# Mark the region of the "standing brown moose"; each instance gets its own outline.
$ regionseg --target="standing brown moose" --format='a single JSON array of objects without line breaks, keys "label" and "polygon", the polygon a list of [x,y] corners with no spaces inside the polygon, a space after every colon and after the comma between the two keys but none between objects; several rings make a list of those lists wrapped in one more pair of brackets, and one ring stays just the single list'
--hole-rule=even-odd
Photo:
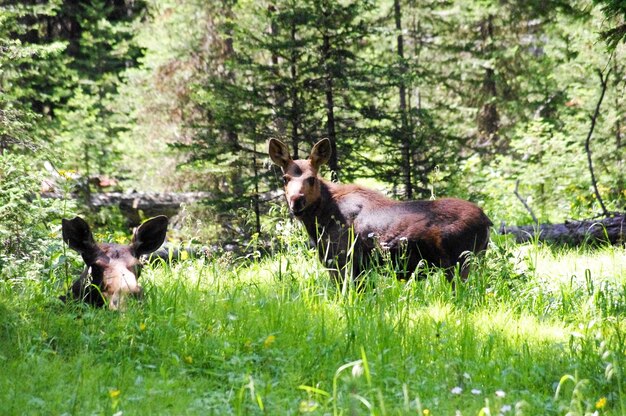
[{"label": "standing brown moose", "polygon": [[462,260],[467,252],[477,253],[486,249],[488,244],[491,222],[479,207],[468,201],[450,198],[428,201],[411,201],[401,202],[390,199],[378,192],[354,184],[342,185],[323,180],[318,174],[318,169],[329,160],[332,151],[329,139],[324,139],[315,144],[308,160],[292,160],[287,145],[276,139],[271,139],[269,143],[269,154],[273,162],[282,168],[285,194],[290,212],[303,223],[312,243],[317,246],[319,258],[330,270],[334,278],[338,279],[341,272],[356,279],[367,267],[377,249],[389,255],[398,271],[398,277],[406,278],[415,270],[422,259],[433,265],[446,268],[449,280],[453,278],[455,265],[461,263],[461,278],[467,278],[469,268]]},{"label": "standing brown moose", "polygon": [[68,298],[83,301],[95,306],[103,306],[107,303],[110,309],[119,309],[124,307],[125,296],[130,295],[140,297],[143,291],[137,281],[141,264],[138,258],[142,255],[151,253],[160,247],[165,239],[168,223],[167,216],[157,216],[143,223],[135,232],[130,245],[125,245],[105,243],[96,243],[89,226],[82,218],[76,217],[71,220],[62,219],[62,230],[63,240],[73,249],[80,253],[86,265],[85,269],[81,275],[72,285],[67,295],[60,298],[64,301]]}]

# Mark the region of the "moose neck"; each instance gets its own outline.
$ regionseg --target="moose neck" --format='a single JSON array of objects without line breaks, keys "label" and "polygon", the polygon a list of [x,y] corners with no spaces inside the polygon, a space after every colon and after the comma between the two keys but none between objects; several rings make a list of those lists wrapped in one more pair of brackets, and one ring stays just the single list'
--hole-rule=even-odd
[{"label": "moose neck", "polygon": [[329,228],[335,227],[339,224],[345,223],[345,220],[333,195],[333,189],[340,185],[322,180],[320,180],[320,197],[315,202],[305,209],[303,213],[299,218],[305,227],[310,238],[315,239],[324,230],[329,231]]}]

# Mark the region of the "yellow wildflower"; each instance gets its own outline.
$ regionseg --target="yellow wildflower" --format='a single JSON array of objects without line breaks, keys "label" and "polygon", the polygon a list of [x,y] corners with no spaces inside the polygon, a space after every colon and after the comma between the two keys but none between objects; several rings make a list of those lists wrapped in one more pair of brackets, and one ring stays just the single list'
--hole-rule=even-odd
[{"label": "yellow wildflower", "polygon": [[299,411],[302,413],[310,413],[316,410],[319,406],[319,404],[315,401],[310,399],[308,400],[304,400],[300,402],[299,407]]},{"label": "yellow wildflower", "polygon": [[191,364],[193,363],[193,359],[192,356],[188,355],[189,356],[185,356],[184,359],[187,364]]},{"label": "yellow wildflower", "polygon": [[601,397],[596,403],[595,405],[596,409],[604,409],[606,406],[607,402],[607,398],[605,397]]},{"label": "yellow wildflower", "polygon": [[121,392],[119,389],[111,389],[113,390],[109,390],[109,394],[110,398],[114,399],[120,396]]},{"label": "yellow wildflower", "polygon": [[139,327],[140,331],[145,331],[146,329],[146,324],[143,322],[139,324]]},{"label": "yellow wildflower", "polygon": [[426,409],[423,410],[423,412],[424,416],[429,416],[430,414],[430,410],[426,408]]},{"label": "yellow wildflower", "polygon": [[58,171],[61,176],[66,179],[73,179],[76,175],[76,171],[74,170],[60,170]]},{"label": "yellow wildflower", "polygon": [[274,335],[270,335],[265,339],[264,343],[264,347],[267,348],[268,348],[275,342],[276,338]]},{"label": "yellow wildflower", "polygon": [[188,251],[184,250],[182,250],[180,254],[180,258],[181,260],[185,260],[189,259],[189,255]]}]

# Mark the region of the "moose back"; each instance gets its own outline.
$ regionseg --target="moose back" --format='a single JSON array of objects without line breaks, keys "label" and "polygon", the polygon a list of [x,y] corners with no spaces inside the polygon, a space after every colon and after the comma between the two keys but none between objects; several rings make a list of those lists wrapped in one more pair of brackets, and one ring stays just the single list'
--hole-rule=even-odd
[{"label": "moose back", "polygon": [[478,253],[486,249],[488,244],[491,222],[479,207],[468,201],[451,198],[428,201],[395,201],[376,191],[354,184],[343,185],[324,180],[318,174],[318,169],[330,159],[331,147],[328,139],[324,139],[315,144],[307,160],[292,160],[287,145],[276,139],[271,139],[269,143],[269,154],[273,162],[282,168],[285,196],[291,213],[302,222],[306,229],[311,242],[317,246],[319,258],[336,280],[342,275],[357,278],[370,264],[376,253],[388,254],[393,262],[399,278],[407,278],[417,268],[420,261],[424,260],[430,264],[447,269],[448,278],[453,279],[455,265],[460,264],[461,278],[467,278],[469,268],[463,258],[468,253]]}]

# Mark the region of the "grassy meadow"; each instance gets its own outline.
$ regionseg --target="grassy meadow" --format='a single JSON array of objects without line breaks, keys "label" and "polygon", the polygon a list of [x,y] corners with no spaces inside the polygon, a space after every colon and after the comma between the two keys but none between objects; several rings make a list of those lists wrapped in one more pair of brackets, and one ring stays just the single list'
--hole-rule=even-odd
[{"label": "grassy meadow", "polygon": [[81,272],[77,255],[39,279],[0,280],[0,412],[4,415],[126,415],[145,414],[288,415],[386,415],[409,414],[434,415],[626,415],[626,323],[626,252],[620,247],[557,249],[534,244],[517,246],[495,235],[486,257],[478,259],[468,280],[451,288],[439,270],[426,271],[427,279],[398,282],[384,265],[366,276],[373,286],[363,291],[335,286],[310,249],[303,244],[304,234],[288,230],[284,248],[270,255],[218,255],[205,259],[186,259],[171,264],[157,263],[145,268],[141,276],[146,296],[142,303],[133,303],[122,313],[76,305],[63,305],[57,299],[65,279]]}]

